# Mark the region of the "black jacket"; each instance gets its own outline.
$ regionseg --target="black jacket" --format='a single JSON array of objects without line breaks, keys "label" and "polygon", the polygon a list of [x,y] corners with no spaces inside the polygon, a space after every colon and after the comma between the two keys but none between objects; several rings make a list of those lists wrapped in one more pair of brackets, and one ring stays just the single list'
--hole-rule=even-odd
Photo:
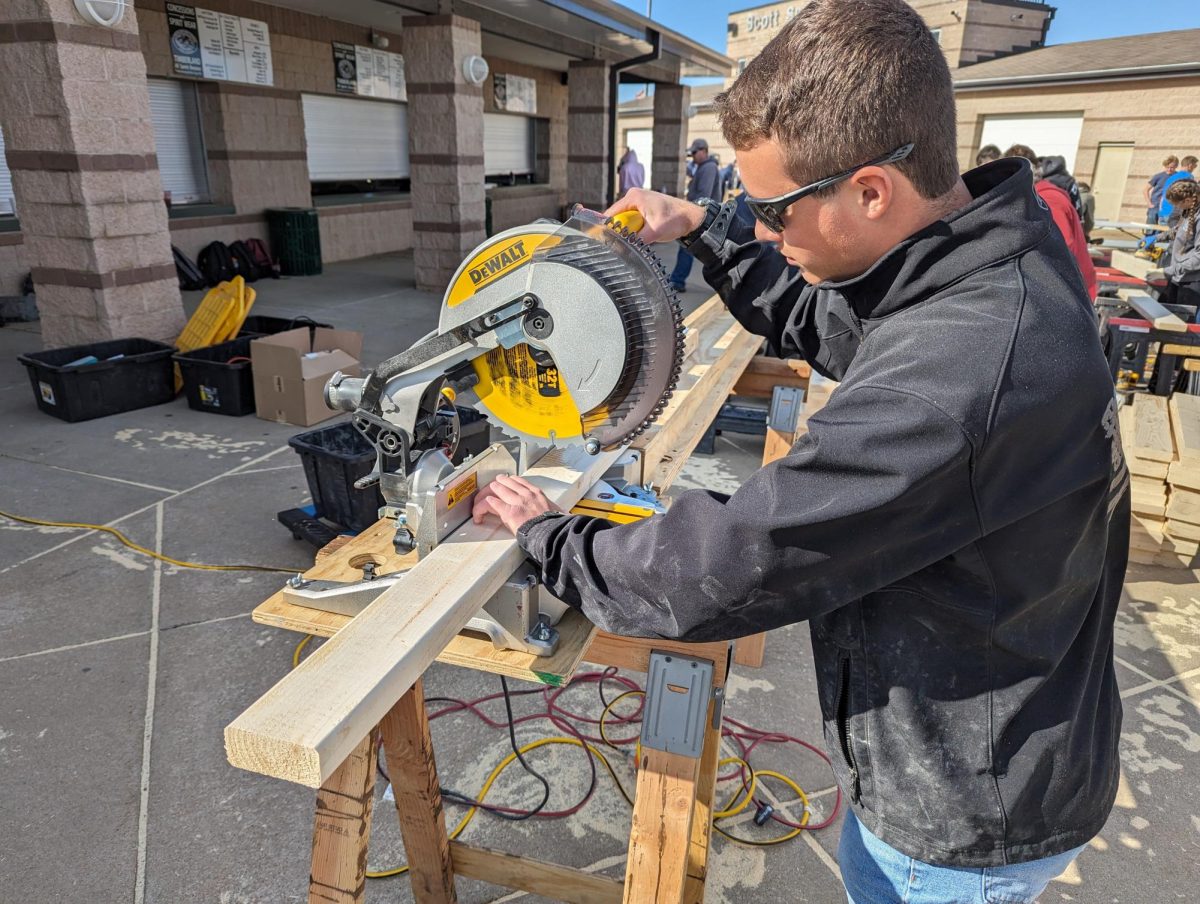
[{"label": "black jacket", "polygon": [[1065,158],[1061,156],[1040,157],[1039,164],[1042,178],[1062,189],[1067,193],[1081,221],[1085,226],[1085,234],[1090,232],[1093,224],[1087,224],[1087,209],[1077,182],[1067,169]]},{"label": "black jacket", "polygon": [[623,527],[578,515],[533,519],[518,534],[549,588],[604,629],[622,634],[703,640],[734,637],[810,619],[823,725],[838,781],[866,827],[900,851],[931,863],[978,867],[1039,859],[1082,845],[1103,827],[1117,789],[1121,711],[1113,663],[1113,625],[1127,559],[1130,502],[1113,389],[1077,268],[1035,192],[1027,162],[1007,159],[966,174],[973,203],[903,242],[857,280],[812,288],[800,281],[772,247],[752,242],[750,230],[735,221],[730,240],[718,244],[708,234],[692,245],[708,279],[743,324],[766,337],[779,355],[804,355],[818,371],[842,381],[788,456],[758,471],[732,497],[698,490],[680,494],[667,514]]}]

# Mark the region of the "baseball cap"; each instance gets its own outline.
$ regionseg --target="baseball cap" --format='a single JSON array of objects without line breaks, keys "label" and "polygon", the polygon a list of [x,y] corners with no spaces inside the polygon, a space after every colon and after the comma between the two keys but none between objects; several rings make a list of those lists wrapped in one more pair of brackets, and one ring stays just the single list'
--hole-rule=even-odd
[{"label": "baseball cap", "polygon": [[687,149],[687,154],[692,154],[699,150],[709,151],[709,147],[707,141],[702,138],[696,138]]}]

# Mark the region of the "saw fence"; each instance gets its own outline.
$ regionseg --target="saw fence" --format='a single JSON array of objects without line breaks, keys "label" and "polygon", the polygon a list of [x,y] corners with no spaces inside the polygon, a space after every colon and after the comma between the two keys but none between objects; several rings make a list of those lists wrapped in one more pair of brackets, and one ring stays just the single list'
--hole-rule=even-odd
[{"label": "saw fence", "polygon": [[[331,638],[225,728],[226,755],[233,766],[318,788],[309,902],[363,902],[377,752],[382,738],[417,902],[454,902],[456,874],[565,901],[593,904],[622,901],[697,902],[703,899],[720,732],[719,705],[732,652],[730,643],[691,644],[621,638],[598,631],[574,609],[559,622],[560,649],[550,658],[494,648],[488,640],[458,633],[524,557],[515,540],[498,524],[467,524],[423,559],[397,555],[390,542],[391,526],[385,521],[320,557],[305,577],[346,580],[360,573],[364,561],[374,561],[380,573],[410,569],[402,585],[387,590],[355,618],[291,605],[278,593],[254,610],[254,621]],[[711,662],[713,694],[702,751],[697,758],[645,748],[639,769],[625,881],[448,840],[422,688],[422,675],[434,660],[550,685],[566,684],[582,661],[646,672],[653,651],[682,654]],[[686,358],[680,383],[664,415],[635,445],[642,457],[643,481],[662,491],[669,487],[759,349],[762,340],[743,331],[715,297],[687,318]],[[618,452],[590,456],[577,448],[553,451],[524,474],[564,510],[575,504],[617,458]],[[742,391],[762,395],[768,379],[807,386],[806,367],[771,361],[748,375]],[[761,659],[761,638],[746,644],[750,660]]]}]

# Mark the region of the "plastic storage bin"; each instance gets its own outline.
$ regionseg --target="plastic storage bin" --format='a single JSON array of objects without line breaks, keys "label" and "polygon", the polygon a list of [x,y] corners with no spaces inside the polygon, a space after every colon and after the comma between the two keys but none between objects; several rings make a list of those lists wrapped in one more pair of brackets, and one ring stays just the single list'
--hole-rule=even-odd
[{"label": "plastic storage bin", "polygon": [[251,315],[246,318],[238,334],[239,338],[247,336],[255,337],[267,335],[272,335],[306,325],[312,328],[333,328],[332,324],[317,322],[306,316],[300,316],[292,318],[270,316],[266,315]]},{"label": "plastic storage bin", "polygon": [[[300,455],[313,502],[316,515],[356,532],[366,529],[378,521],[378,510],[384,503],[378,487],[361,490],[354,489],[354,482],[372,471],[375,463],[375,451],[368,441],[348,422],[342,422],[291,437],[289,443]],[[489,425],[482,415],[473,410],[460,407],[461,433],[459,448],[454,460],[459,461],[486,448],[490,438]]]},{"label": "plastic storage bin", "polygon": [[179,366],[183,381],[183,388],[189,408],[233,416],[241,416],[255,412],[255,399],[250,357],[250,344],[253,338],[249,336],[175,355],[174,360]]},{"label": "plastic storage bin", "polygon": [[[129,338],[31,353],[19,356],[18,360],[26,366],[38,407],[43,411],[68,422],[76,422],[169,402],[174,396],[173,346],[143,338]],[[95,363],[68,365],[89,358],[96,358]]]},{"label": "plastic storage bin", "polygon": [[322,273],[322,266],[318,215],[316,209],[292,207],[267,209],[266,215],[272,252],[278,257],[282,275],[289,276],[315,275]]}]

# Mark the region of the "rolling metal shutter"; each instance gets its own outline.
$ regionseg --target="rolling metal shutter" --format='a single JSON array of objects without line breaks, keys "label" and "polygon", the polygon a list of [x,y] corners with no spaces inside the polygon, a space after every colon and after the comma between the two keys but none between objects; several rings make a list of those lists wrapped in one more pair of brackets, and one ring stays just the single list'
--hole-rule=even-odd
[{"label": "rolling metal shutter", "polygon": [[527,174],[534,172],[535,166],[534,160],[533,119],[522,115],[493,113],[484,113],[484,165],[485,175]]},{"label": "rolling metal shutter", "polygon": [[407,129],[406,104],[302,94],[309,175],[311,181],[317,182],[407,178],[410,174]]},{"label": "rolling metal shutter", "polygon": [[10,172],[7,165],[5,154],[3,133],[0,129],[0,216],[11,215],[15,213],[15,201]]},{"label": "rolling metal shutter", "polygon": [[164,191],[170,192],[172,203],[176,205],[203,202],[210,200],[205,155],[197,103],[195,86],[189,82],[160,79],[147,79],[149,102],[159,169]]},{"label": "rolling metal shutter", "polygon": [[1008,116],[985,116],[980,145],[996,144],[1002,152],[1014,144],[1028,145],[1039,157],[1064,156],[1068,173],[1074,170],[1083,122],[1083,113],[1063,114],[1031,114]]}]

